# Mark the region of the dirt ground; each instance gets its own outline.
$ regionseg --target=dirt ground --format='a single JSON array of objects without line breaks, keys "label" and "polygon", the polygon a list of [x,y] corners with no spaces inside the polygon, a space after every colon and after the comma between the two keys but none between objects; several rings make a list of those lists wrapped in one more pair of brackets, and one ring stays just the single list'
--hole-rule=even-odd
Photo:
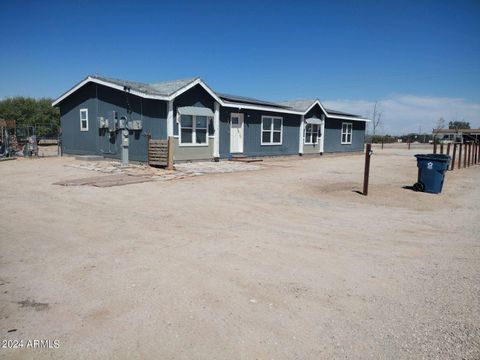
[{"label": "dirt ground", "polygon": [[369,197],[362,196],[363,155],[265,159],[258,170],[211,174],[111,187],[52,185],[56,182],[103,175],[78,166],[73,158],[22,159],[0,162],[0,339],[7,348],[14,343],[5,340],[58,340],[58,349],[0,348],[0,358],[27,359],[365,359],[480,359],[480,165],[447,173],[442,195],[413,192],[402,187],[414,184],[417,174],[415,153],[431,152],[426,148],[401,144],[375,150],[372,161]]}]

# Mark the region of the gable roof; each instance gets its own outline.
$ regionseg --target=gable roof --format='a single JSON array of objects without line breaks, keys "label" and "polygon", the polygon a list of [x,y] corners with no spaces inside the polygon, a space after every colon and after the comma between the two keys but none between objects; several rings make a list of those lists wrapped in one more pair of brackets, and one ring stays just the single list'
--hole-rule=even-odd
[{"label": "gable roof", "polygon": [[92,82],[122,91],[128,90],[132,94],[145,98],[164,100],[169,101],[194,86],[199,84],[218,101],[220,100],[214,92],[199,78],[195,78],[180,80],[167,81],[158,83],[150,84],[125,80],[103,77],[95,75],[87,76],[87,77],[63,94],[52,103],[52,106],[56,106],[67,97],[89,82]]},{"label": "gable roof", "polygon": [[146,94],[162,96],[169,96],[191,83],[200,78],[194,78],[161,82],[152,84],[123,80],[92,75],[91,78],[101,80],[108,83],[115,84],[121,86],[125,86],[133,90]]},{"label": "gable roof", "polygon": [[297,100],[292,100],[282,101],[278,103],[285,105],[302,112],[306,113],[310,111],[314,106],[318,104],[327,117],[331,118],[342,119],[346,119],[364,121],[370,121],[370,120],[358,115],[348,113],[331,109],[325,108],[318,99],[301,99]]},{"label": "gable roof", "polygon": [[280,101],[279,104],[293,108],[303,112],[307,112],[312,105],[316,100],[308,100],[305,99],[301,100],[294,100]]},{"label": "gable roof", "polygon": [[212,90],[198,77],[186,79],[167,81],[149,84],[145,83],[118,79],[94,75],[90,75],[62,95],[53,102],[51,106],[56,106],[67,97],[89,82],[92,82],[130,93],[141,97],[169,101],[173,99],[196,85],[200,85],[221,105],[225,107],[231,107],[241,109],[250,109],[304,115],[317,104],[318,104],[326,115],[331,118],[347,119],[365,121],[369,120],[359,116],[338,111],[325,109],[318,99],[312,100],[294,100],[278,102],[265,101],[248,97],[226,94],[217,93]]},{"label": "gable roof", "polygon": [[[52,102],[52,106],[56,106],[62,101],[76,91],[88,83],[92,82],[122,91],[127,91],[131,94],[146,98],[170,101],[198,84],[213,97],[221,106],[242,109],[251,109],[267,111],[288,113],[301,115],[301,112],[274,103],[257,100],[257,103],[251,103],[254,99],[242,97],[236,97],[235,101],[230,101],[231,99],[226,97],[222,99],[199,78],[194,78],[182,80],[176,80],[150,84],[144,83],[91,75],[86,78]],[[243,102],[239,101],[239,98],[243,98]],[[228,96],[233,98],[233,95]]]}]

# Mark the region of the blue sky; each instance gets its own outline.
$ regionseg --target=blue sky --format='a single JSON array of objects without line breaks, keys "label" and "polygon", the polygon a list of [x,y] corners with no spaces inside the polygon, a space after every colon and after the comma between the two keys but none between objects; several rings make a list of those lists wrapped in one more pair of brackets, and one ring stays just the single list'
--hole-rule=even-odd
[{"label": "blue sky", "polygon": [[187,2],[99,1],[0,1],[0,32],[3,38],[0,60],[0,98],[21,95],[39,97],[56,97],[90,73],[146,82],[201,76],[214,90],[272,100],[299,98],[319,98],[328,105],[367,116],[374,101],[379,101],[384,113],[384,132],[418,131],[419,126],[430,130],[440,115],[449,120],[464,119],[480,127],[480,1],[291,1],[246,1],[230,2],[196,1]]}]

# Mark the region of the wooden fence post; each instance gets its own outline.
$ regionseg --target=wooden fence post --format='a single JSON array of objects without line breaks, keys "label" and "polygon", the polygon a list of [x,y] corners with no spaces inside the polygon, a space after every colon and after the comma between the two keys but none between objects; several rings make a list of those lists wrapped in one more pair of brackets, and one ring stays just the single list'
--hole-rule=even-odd
[{"label": "wooden fence post", "polygon": [[441,144],[440,145],[440,154],[443,154],[444,147],[443,143]]},{"label": "wooden fence post", "polygon": [[474,154],[475,148],[474,150],[474,145],[472,142],[470,145],[471,149],[470,154],[470,166],[474,164]]},{"label": "wooden fence post", "polygon": [[480,163],[480,143],[478,144],[477,145],[478,150],[477,153],[477,163]]},{"label": "wooden fence post", "polygon": [[433,151],[433,153],[436,154],[437,152],[437,144],[434,140]]},{"label": "wooden fence post", "polygon": [[477,164],[480,163],[480,143],[478,143],[477,146]]},{"label": "wooden fence post", "polygon": [[468,151],[467,162],[467,166],[470,167],[471,163],[471,143],[469,143],[468,146]]},{"label": "wooden fence post", "polygon": [[451,170],[453,171],[455,167],[455,160],[457,145],[458,144],[454,143],[453,147],[452,162],[450,171]]},{"label": "wooden fence post", "polygon": [[472,143],[472,150],[471,165],[474,165],[475,163],[476,146],[476,144],[474,143]]},{"label": "wooden fence post", "polygon": [[478,150],[479,144],[477,143],[475,143],[475,164],[478,164]]},{"label": "wooden fence post", "polygon": [[363,191],[363,195],[366,196],[368,195],[369,173],[371,152],[371,145],[370,143],[366,145],[365,159],[364,178]]},{"label": "wooden fence post", "polygon": [[174,160],[174,139],[171,135],[169,138],[168,136],[168,153],[167,166],[167,170],[173,170],[174,168],[173,164]]},{"label": "wooden fence post", "polygon": [[472,143],[471,161],[471,165],[474,165],[475,163],[476,146],[476,144],[474,143]]},{"label": "wooden fence post", "polygon": [[458,169],[462,168],[461,167],[462,157],[462,148],[463,146],[462,145],[464,144],[460,143],[459,146],[459,150],[458,165]]},{"label": "wooden fence post", "polygon": [[446,154],[447,155],[449,156],[450,154],[450,145],[452,144],[448,143],[447,145]]},{"label": "wooden fence post", "polygon": [[463,167],[466,168],[467,164],[467,155],[468,151],[467,147],[468,148],[467,144],[463,144],[465,145],[464,148],[464,152]]},{"label": "wooden fence post", "polygon": [[408,140],[408,150],[410,150],[411,146],[411,142],[409,138]]}]

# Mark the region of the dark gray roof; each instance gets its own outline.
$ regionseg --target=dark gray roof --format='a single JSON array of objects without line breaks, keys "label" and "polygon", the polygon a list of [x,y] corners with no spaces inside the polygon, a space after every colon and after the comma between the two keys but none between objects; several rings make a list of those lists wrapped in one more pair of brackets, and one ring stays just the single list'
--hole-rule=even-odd
[{"label": "dark gray roof", "polygon": [[330,109],[325,108],[325,109],[329,114],[336,115],[351,117],[359,117],[361,118],[362,116],[357,115],[349,113],[346,113],[341,111]]},{"label": "dark gray roof", "polygon": [[291,108],[302,112],[306,111],[316,100],[315,99],[311,100],[307,99],[304,99],[300,100],[290,100],[277,102],[280,104]]},{"label": "dark gray roof", "polygon": [[126,86],[133,90],[149,95],[167,96],[171,95],[177,91],[198,79],[199,78],[194,78],[161,82],[152,84],[117,79],[105,77],[94,75],[89,77],[93,78],[121,86]]},{"label": "dark gray roof", "polygon": [[[283,101],[279,102],[279,103],[290,107],[297,110],[305,112],[316,100],[317,99],[304,99],[300,100],[293,100]],[[361,118],[361,116],[336,110],[324,108],[327,112],[328,114],[332,115],[336,115],[348,117],[354,117]]]},{"label": "dark gray roof", "polygon": [[[95,75],[91,75],[65,93],[51,104],[54,106],[64,99],[72,91],[86,80],[92,78],[118,86],[123,87],[127,87],[139,93],[152,96],[161,96],[166,97],[172,95],[181,89],[200,79],[198,77],[186,79],[167,81],[151,84],[112,78]],[[261,100],[253,98],[222,93],[215,93],[223,100],[242,104],[251,104],[277,108],[280,110],[286,110],[300,112],[305,112],[317,99],[292,100],[276,102]],[[363,118],[359,116],[343,112],[330,109],[324,109],[331,115],[337,115],[342,117]]]},{"label": "dark gray roof", "polygon": [[248,97],[222,93],[217,93],[218,96],[223,100],[240,103],[251,104],[263,105],[268,106],[283,108],[287,108],[289,107],[281,104],[263,100],[256,99]]}]

